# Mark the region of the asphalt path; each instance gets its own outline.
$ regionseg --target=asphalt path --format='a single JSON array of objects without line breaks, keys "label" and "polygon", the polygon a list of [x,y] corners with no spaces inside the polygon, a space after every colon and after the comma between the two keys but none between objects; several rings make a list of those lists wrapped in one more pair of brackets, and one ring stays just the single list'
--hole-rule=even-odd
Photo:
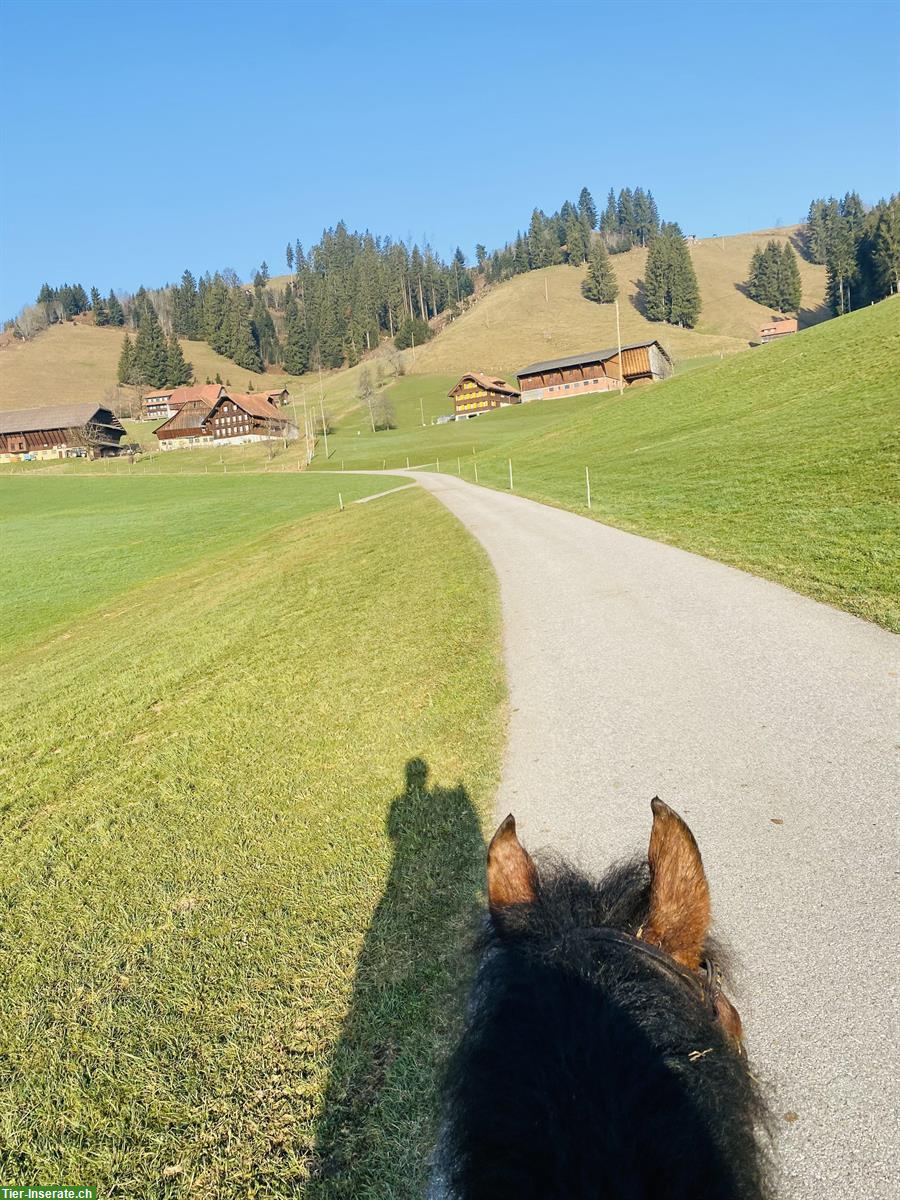
[{"label": "asphalt path", "polygon": [[525,846],[557,848],[594,872],[619,856],[647,848],[651,798],[658,794],[685,817],[697,837],[710,881],[715,927],[737,954],[737,998],[756,1072],[770,1090],[778,1125],[779,1194],[792,1200],[897,1198],[900,1173],[896,1047],[897,975],[896,829],[899,639],[884,630],[735,569],[553,508],[441,475],[412,472],[413,477],[452,511],[486,549],[500,582],[510,721],[496,816],[514,812]]}]

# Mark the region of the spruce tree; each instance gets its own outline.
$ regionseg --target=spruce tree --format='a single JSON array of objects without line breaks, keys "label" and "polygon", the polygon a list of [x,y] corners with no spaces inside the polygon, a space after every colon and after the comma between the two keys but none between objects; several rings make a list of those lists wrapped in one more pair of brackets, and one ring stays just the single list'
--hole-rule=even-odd
[{"label": "spruce tree", "polygon": [[115,293],[111,290],[106,302],[106,306],[108,317],[108,324],[121,327],[125,324],[125,318],[122,306]]},{"label": "spruce tree", "polygon": [[790,244],[785,242],[781,251],[781,260],[778,273],[778,306],[781,312],[789,312],[798,313],[802,297],[802,287],[799,269],[796,256]]},{"label": "spruce tree", "polygon": [[578,212],[581,219],[588,229],[593,230],[597,229],[597,221],[598,219],[596,207],[592,196],[587,187],[583,187],[579,195],[578,204]]},{"label": "spruce tree", "polygon": [[286,250],[285,255],[288,274],[293,272],[294,258],[294,249],[292,243],[289,241],[286,246]]},{"label": "spruce tree", "polygon": [[696,323],[701,307],[699,288],[690,255],[680,228],[674,224],[663,225],[660,236],[653,239],[648,252],[644,283],[645,313],[648,319],[691,327]]},{"label": "spruce tree", "polygon": [[618,293],[618,285],[605,244],[601,238],[594,240],[589,253],[587,275],[582,285],[583,295],[588,299],[598,303],[611,303],[616,300]]},{"label": "spruce tree", "polygon": [[91,305],[94,317],[94,322],[95,326],[105,326],[109,324],[109,315],[97,288],[93,287],[91,290]]},{"label": "spruce tree", "polygon": [[615,194],[612,188],[610,188],[605,209],[600,221],[600,231],[608,237],[612,237],[617,232],[618,226],[618,220]]},{"label": "spruce tree", "polygon": [[296,302],[292,299],[287,304],[285,310],[283,366],[285,371],[293,375],[303,375],[309,368],[309,345],[304,321]]},{"label": "spruce tree", "polygon": [[133,382],[153,387],[162,387],[167,383],[168,353],[166,341],[152,305],[147,304],[141,317],[134,346],[133,373]]},{"label": "spruce tree", "polygon": [[670,313],[668,319],[671,323],[691,328],[696,324],[701,307],[699,287],[688,247],[679,229],[677,235],[672,237],[672,269],[670,289]]},{"label": "spruce tree", "polygon": [[127,385],[133,383],[134,367],[134,347],[130,335],[126,331],[123,341],[117,368],[117,379],[120,384]]},{"label": "spruce tree", "polygon": [[579,266],[584,262],[586,255],[586,248],[584,234],[584,226],[576,213],[569,218],[566,229],[566,248],[567,260],[571,265]]},{"label": "spruce tree", "polygon": [[167,348],[167,355],[166,386],[178,387],[190,384],[193,377],[193,366],[185,360],[181,346],[177,338],[173,332],[168,341]]},{"label": "spruce tree", "polygon": [[881,288],[882,295],[888,294],[892,291],[900,292],[900,196],[894,196],[884,207],[878,218],[873,237],[873,256],[875,273]]},{"label": "spruce tree", "polygon": [[234,288],[231,293],[228,318],[229,340],[228,355],[240,366],[258,373],[262,372],[263,368],[259,345],[255,337],[251,314],[251,303],[241,288]]},{"label": "spruce tree", "polygon": [[667,321],[670,310],[669,277],[670,239],[664,235],[652,240],[648,251],[643,286],[644,308],[647,319],[651,321]]}]

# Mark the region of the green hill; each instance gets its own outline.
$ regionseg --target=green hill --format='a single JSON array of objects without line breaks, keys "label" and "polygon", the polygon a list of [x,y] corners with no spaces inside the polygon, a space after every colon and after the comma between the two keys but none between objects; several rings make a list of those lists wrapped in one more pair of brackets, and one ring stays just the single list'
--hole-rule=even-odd
[{"label": "green hill", "polygon": [[[489,370],[510,375],[527,362],[616,342],[615,308],[591,303],[580,295],[584,269],[561,266],[528,273],[483,291],[457,319],[444,326],[429,344],[403,354],[404,368],[411,375],[457,375],[467,370]],[[796,236],[796,227],[693,242],[691,251],[703,298],[703,311],[696,331],[647,322],[640,310],[640,285],[647,251],[637,249],[612,258],[620,283],[621,332],[624,342],[659,337],[678,362],[733,353],[754,340],[769,311],[749,299],[741,290],[753,249],[773,236],[782,241]],[[28,343],[8,339],[0,348],[0,408],[38,406],[44,403],[101,399],[115,393],[117,363],[124,331],[80,321],[51,327]],[[184,352],[200,382],[218,375],[236,388],[246,388],[249,380],[257,390],[283,386],[318,403],[324,390],[325,407],[336,417],[356,407],[360,367],[323,373],[296,378],[275,370],[256,376],[212,351],[206,343],[184,341]],[[825,271],[800,259],[803,299],[802,322],[813,323],[828,315],[824,307]],[[287,276],[270,281],[277,288]],[[123,388],[122,400],[131,393]]]},{"label": "green hill", "polygon": [[590,469],[595,518],[728,562],[895,629],[900,629],[897,561],[896,478],[890,471],[897,444],[897,363],[900,359],[900,297],[891,300],[661,383],[601,397],[540,401],[459,423],[422,428],[415,392],[427,390],[414,376],[398,385],[398,429],[373,435],[362,420],[348,420],[331,440],[331,465],[377,467],[440,462],[440,467],[497,487],[508,487],[508,461],[512,458],[516,491],[586,513],[585,468]]}]

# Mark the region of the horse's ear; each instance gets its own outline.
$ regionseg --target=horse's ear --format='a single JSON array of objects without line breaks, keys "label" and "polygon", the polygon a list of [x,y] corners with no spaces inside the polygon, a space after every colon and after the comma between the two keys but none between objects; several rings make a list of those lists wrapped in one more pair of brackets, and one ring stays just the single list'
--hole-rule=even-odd
[{"label": "horse's ear", "polygon": [[493,912],[513,905],[534,902],[537,879],[537,873],[534,863],[517,838],[515,818],[510,814],[501,824],[492,838],[488,851],[487,874],[489,907]]},{"label": "horse's ear", "polygon": [[698,969],[710,920],[710,904],[709,891],[700,853],[692,833],[682,818],[658,798],[652,800],[653,823],[648,854],[651,880],[649,915],[641,935],[645,940],[662,948],[680,963],[690,969]]}]

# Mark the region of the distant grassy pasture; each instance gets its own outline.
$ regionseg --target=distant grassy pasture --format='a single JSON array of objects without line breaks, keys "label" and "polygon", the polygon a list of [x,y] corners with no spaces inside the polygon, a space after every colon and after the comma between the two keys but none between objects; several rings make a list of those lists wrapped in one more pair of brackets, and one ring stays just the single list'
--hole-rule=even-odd
[{"label": "distant grassy pasture", "polygon": [[98,604],[132,604],[120,598],[137,584],[173,573],[202,558],[251,542],[276,527],[317,511],[337,509],[339,490],[347,501],[389,488],[393,481],[358,475],[339,480],[304,475],[276,476],[256,475],[177,478],[69,478],[58,474],[47,478],[0,478],[0,630],[0,660],[39,634],[68,623]]},{"label": "distant grassy pasture", "polygon": [[[421,428],[401,405],[405,427],[374,435],[351,428],[332,439],[332,465],[374,468],[434,463],[474,481],[498,487],[508,487],[508,459],[513,459],[515,489],[523,494],[571,508],[607,522],[736,565],[896,630],[900,628],[897,545],[897,364],[900,359],[900,298],[889,301],[662,383],[602,397],[535,402],[451,425]],[[592,510],[586,508],[585,468],[591,472]]]},{"label": "distant grassy pasture", "polygon": [[[422,1197],[435,1130],[434,1094],[437,1065],[458,1014],[468,966],[462,950],[483,877],[482,819],[494,785],[501,729],[497,599],[493,577],[481,551],[441,506],[416,490],[338,512],[314,514],[237,543],[219,525],[217,554],[190,554],[180,569],[125,587],[111,563],[127,529],[138,537],[138,513],[117,510],[139,481],[15,480],[20,572],[7,582],[16,612],[29,609],[31,563],[58,555],[63,575],[105,571],[102,603],[82,612],[61,635],[50,611],[0,668],[0,947],[10,972],[0,999],[0,1152],[4,1182],[51,1180],[94,1184],[99,1194],[129,1198],[303,1195],[316,1200]],[[274,484],[296,499],[304,480],[223,480],[216,501],[235,525],[276,500]],[[175,499],[177,480],[146,480],[185,539],[215,518],[197,492]]]}]

